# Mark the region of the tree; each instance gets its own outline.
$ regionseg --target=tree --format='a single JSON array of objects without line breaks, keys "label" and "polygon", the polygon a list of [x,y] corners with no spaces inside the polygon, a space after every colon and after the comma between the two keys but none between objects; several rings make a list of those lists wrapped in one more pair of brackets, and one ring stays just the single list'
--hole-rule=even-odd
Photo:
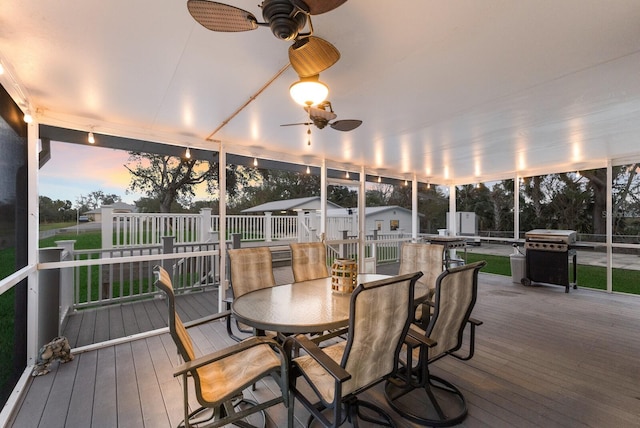
[{"label": "tree", "polygon": [[350,190],[347,186],[329,185],[327,191],[327,199],[332,202],[342,207],[349,208],[353,208],[357,207],[358,203],[358,192],[354,190]]},{"label": "tree", "polygon": [[121,197],[115,194],[106,194],[101,190],[89,192],[87,196],[80,195],[77,201],[78,205],[84,208],[84,211],[90,210],[97,209],[104,205],[111,205],[117,202],[121,202]]},{"label": "tree", "polygon": [[320,192],[320,177],[315,175],[292,171],[256,169],[252,180],[253,186],[243,187],[241,196],[231,203],[229,209],[230,213],[237,213],[245,209],[268,202],[279,200],[293,199],[305,197],[319,196]]},{"label": "tree", "polygon": [[439,186],[418,183],[418,211],[425,215],[420,218],[420,232],[427,233],[437,233],[438,229],[442,229],[446,227],[446,214],[448,210],[448,197]]},{"label": "tree", "polygon": [[394,185],[390,196],[388,201],[389,205],[396,205],[408,209],[412,209],[412,189],[410,185]]},{"label": "tree", "polygon": [[40,223],[65,222],[75,221],[76,217],[76,212],[73,208],[71,201],[67,200],[53,200],[45,196],[39,196],[39,219]]},{"label": "tree", "polygon": [[[213,195],[218,192],[218,163],[212,160],[182,159],[178,157],[138,152],[129,152],[128,162],[125,166],[131,175],[129,190],[143,192],[150,198],[159,201],[160,212],[166,213],[171,211],[176,201],[183,207],[189,206],[195,194],[195,187],[199,184],[206,183],[208,192]],[[243,186],[256,175],[251,170],[233,165],[228,165],[226,170],[227,194],[232,198],[236,196],[239,188]]]}]

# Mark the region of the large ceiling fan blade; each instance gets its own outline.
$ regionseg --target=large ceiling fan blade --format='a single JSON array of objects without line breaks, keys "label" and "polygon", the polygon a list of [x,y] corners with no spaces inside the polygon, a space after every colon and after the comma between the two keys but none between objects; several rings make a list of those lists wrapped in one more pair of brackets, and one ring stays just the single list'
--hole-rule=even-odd
[{"label": "large ceiling fan blade", "polygon": [[362,124],[362,120],[339,120],[330,124],[331,128],[335,129],[339,131],[350,131],[357,128],[358,127]]},{"label": "large ceiling fan blade", "polygon": [[344,4],[348,0],[302,0],[308,7],[310,15],[318,15],[323,13],[328,12]]},{"label": "large ceiling fan blade", "polygon": [[314,36],[309,36],[298,39],[289,49],[289,61],[294,69],[300,77],[308,77],[316,75],[330,67],[338,61],[340,57],[339,51],[329,42],[321,38]]},{"label": "large ceiling fan blade", "polygon": [[302,123],[297,123],[283,124],[279,125],[283,127],[286,126],[292,126],[303,125],[308,126],[314,124],[310,122],[304,122]]},{"label": "large ceiling fan blade", "polygon": [[188,0],[187,5],[189,12],[195,20],[209,30],[221,32],[236,32],[252,30],[258,28],[256,17],[251,13],[242,9],[229,5],[207,0]]}]

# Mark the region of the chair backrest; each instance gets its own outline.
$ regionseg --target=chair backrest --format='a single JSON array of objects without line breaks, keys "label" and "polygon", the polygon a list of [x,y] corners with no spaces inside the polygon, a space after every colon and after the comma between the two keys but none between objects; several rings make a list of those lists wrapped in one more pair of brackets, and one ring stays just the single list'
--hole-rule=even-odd
[{"label": "chair backrest", "polygon": [[435,346],[429,349],[429,362],[461,348],[464,330],[475,304],[477,296],[477,284],[479,270],[487,264],[483,260],[474,263],[446,270],[437,278],[433,313],[426,331],[426,335],[437,342]]},{"label": "chair backrest", "polygon": [[291,243],[290,245],[292,256],[292,268],[295,282],[298,282],[327,277],[329,276],[326,260],[326,245],[322,242],[313,242],[309,243]]},{"label": "chair backrest", "polygon": [[169,319],[168,323],[171,336],[175,343],[179,353],[185,362],[195,359],[195,354],[192,341],[181,320],[175,309],[175,297],[173,288],[171,278],[167,271],[160,266],[155,266],[154,269],[156,276],[155,286],[162,290],[166,294],[168,305]]},{"label": "chair backrest", "polygon": [[275,280],[273,272],[271,250],[267,247],[249,247],[251,248],[231,249],[227,251],[230,259],[230,268],[231,284],[234,296],[237,298],[251,291],[263,288],[273,287],[275,284]]},{"label": "chair backrest", "polygon": [[402,244],[401,253],[399,274],[411,273],[412,272],[420,271],[424,274],[418,281],[416,292],[416,297],[424,295],[426,291],[435,288],[437,278],[442,272],[444,268],[444,247],[441,245],[437,245],[426,243],[414,243],[406,242]]},{"label": "chair backrest", "polygon": [[358,285],[351,296],[349,330],[347,341],[341,364],[353,377],[342,386],[343,396],[366,387],[384,378],[396,370],[400,349],[413,317],[413,292],[416,280],[423,274],[416,272]]}]

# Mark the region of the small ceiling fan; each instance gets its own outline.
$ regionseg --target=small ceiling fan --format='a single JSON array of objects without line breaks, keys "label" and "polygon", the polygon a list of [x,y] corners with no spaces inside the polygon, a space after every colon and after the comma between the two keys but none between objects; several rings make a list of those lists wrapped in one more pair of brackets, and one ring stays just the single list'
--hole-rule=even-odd
[{"label": "small ceiling fan", "polygon": [[[313,27],[311,21],[311,15],[317,15],[333,10],[348,0],[263,0],[259,6],[262,10],[263,22],[259,22],[252,13],[230,5],[208,0],[188,0],[187,5],[189,12],[195,20],[209,30],[221,32],[236,32],[254,30],[261,26],[267,26],[278,39],[295,42],[289,48],[289,59],[292,66],[300,77],[308,77],[316,75],[332,66],[340,57],[339,51],[329,42],[319,37],[313,36]],[[302,32],[308,23],[309,30],[306,34]]]},{"label": "small ceiling fan", "polygon": [[309,120],[308,122],[284,124],[280,126],[289,126],[304,125],[309,126],[313,123],[317,128],[322,129],[329,125],[330,127],[339,131],[350,131],[355,129],[362,124],[362,120],[356,120],[352,119],[332,121],[338,117],[333,111],[331,103],[328,101],[324,101],[316,106],[304,107],[304,110],[309,114]]}]

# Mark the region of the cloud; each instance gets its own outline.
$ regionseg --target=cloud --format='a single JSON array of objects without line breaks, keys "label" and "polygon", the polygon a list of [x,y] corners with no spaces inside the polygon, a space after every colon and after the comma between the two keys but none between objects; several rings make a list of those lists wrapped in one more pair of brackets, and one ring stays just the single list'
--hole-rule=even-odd
[{"label": "cloud", "polygon": [[[68,200],[75,202],[82,196],[100,190],[106,193],[119,195],[124,202],[131,203],[145,195],[138,193],[126,193],[130,180],[130,174],[124,166],[127,162],[129,156],[127,151],[99,147],[51,141],[51,159],[39,170],[39,194],[53,199]],[[206,182],[195,187],[195,200],[207,200],[211,198],[206,189]]]},{"label": "cloud", "polygon": [[119,194],[125,202],[132,202],[142,196],[138,194],[125,195],[129,182],[129,173],[125,167],[129,154],[125,151],[98,147],[56,142],[51,142],[51,159],[39,170],[39,194],[53,199],[70,200],[74,202],[82,195],[86,195],[93,191],[101,190],[106,193]]}]

